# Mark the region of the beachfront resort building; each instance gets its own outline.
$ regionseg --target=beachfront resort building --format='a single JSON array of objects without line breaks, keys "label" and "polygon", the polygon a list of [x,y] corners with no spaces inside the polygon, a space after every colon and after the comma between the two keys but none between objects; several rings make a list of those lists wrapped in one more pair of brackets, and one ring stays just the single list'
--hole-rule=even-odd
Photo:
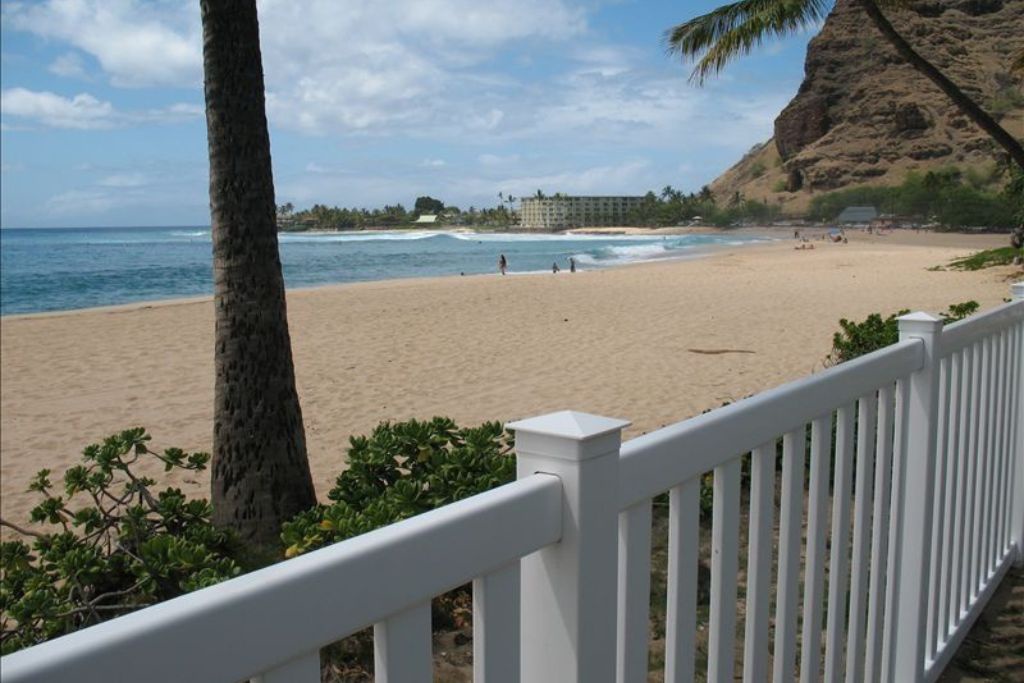
[{"label": "beachfront resort building", "polygon": [[643,200],[643,196],[575,196],[558,195],[550,197],[522,197],[520,207],[521,227],[525,229],[548,230],[555,230],[580,227],[625,225],[630,212],[640,207]]}]

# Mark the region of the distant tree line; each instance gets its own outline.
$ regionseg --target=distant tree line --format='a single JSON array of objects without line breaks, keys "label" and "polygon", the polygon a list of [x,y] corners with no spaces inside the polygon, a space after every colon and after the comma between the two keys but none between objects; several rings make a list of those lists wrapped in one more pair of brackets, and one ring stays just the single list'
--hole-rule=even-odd
[{"label": "distant tree line", "polygon": [[706,185],[697,193],[684,194],[669,185],[663,188],[659,194],[649,191],[644,197],[642,204],[627,215],[627,221],[633,225],[648,227],[674,226],[694,222],[721,227],[771,222],[779,215],[779,209],[764,202],[744,198],[742,194],[737,192],[723,199],[717,198]]},{"label": "distant tree line", "polygon": [[954,166],[925,173],[909,173],[900,185],[891,187],[865,186],[823,194],[812,199],[808,215],[811,220],[834,220],[843,209],[849,206],[874,206],[881,213],[913,218],[923,223],[933,222],[950,229],[979,226],[998,228],[1011,228],[1024,218],[1019,213],[1024,200],[1012,182],[1002,191],[991,190],[991,179],[970,171],[965,173]]},{"label": "distant tree line", "polygon": [[517,216],[511,204],[506,208],[503,202],[494,208],[477,208],[473,206],[464,211],[456,206],[446,206],[443,201],[429,196],[421,196],[416,199],[413,209],[409,211],[400,203],[373,209],[332,207],[317,203],[307,209],[296,210],[292,202],[279,206],[277,212],[279,229],[288,231],[319,230],[354,230],[372,228],[398,228],[411,226],[421,215],[438,215],[441,223],[459,225],[497,227],[507,227],[516,222]]}]

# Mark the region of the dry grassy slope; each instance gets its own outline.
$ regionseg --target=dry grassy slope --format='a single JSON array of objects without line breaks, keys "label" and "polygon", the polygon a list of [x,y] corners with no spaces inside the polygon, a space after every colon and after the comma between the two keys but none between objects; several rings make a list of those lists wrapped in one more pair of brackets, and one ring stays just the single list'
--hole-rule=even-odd
[{"label": "dry grassy slope", "polygon": [[[954,165],[987,176],[995,169],[994,148],[987,135],[964,117],[932,83],[905,64],[862,14],[853,0],[837,0],[834,10],[808,48],[804,80],[797,95],[775,121],[775,137],[753,150],[711,184],[718,197],[740,192],[747,198],[765,200],[791,214],[804,212],[815,194],[863,184],[898,185],[908,171],[923,171]],[[930,60],[965,91],[1002,120],[1001,124],[1017,137],[1024,140],[1024,83],[1008,74],[1011,53],[1024,47],[1024,0],[930,0],[915,3],[912,10],[886,11],[895,26],[924,57]]]}]

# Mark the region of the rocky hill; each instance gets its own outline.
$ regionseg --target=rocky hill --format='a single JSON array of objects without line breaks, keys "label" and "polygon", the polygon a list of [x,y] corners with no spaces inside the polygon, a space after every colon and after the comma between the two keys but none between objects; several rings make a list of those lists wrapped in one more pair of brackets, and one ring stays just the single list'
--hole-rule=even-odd
[{"label": "rocky hill", "polygon": [[[957,165],[979,183],[994,182],[996,148],[985,134],[955,108],[938,88],[903,61],[859,9],[855,0],[837,0],[819,35],[810,42],[805,65],[805,78],[796,96],[776,119],[774,138],[753,148],[743,159],[712,183],[712,189],[719,198],[739,192],[746,198],[764,200],[791,215],[804,212],[815,194],[858,185],[898,185],[907,173]],[[1013,135],[1024,140],[1024,82],[1008,73],[1012,54],[1024,48],[1024,0],[923,0],[904,11],[886,10],[886,15],[912,46],[997,119]]]}]

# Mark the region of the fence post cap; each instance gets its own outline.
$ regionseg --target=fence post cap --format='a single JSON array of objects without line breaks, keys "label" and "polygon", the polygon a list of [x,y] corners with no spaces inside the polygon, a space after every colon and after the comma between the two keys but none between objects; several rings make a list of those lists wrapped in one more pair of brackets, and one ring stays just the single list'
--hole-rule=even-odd
[{"label": "fence post cap", "polygon": [[908,334],[912,335],[919,334],[933,334],[941,328],[942,324],[942,320],[930,314],[921,311],[900,316],[898,319],[899,330],[902,336]]},{"label": "fence post cap", "polygon": [[1014,300],[1024,300],[1024,281],[1020,282],[1014,283],[1011,286],[1011,295]]},{"label": "fence post cap", "polygon": [[513,430],[517,433],[530,433],[581,441],[586,441],[627,427],[632,423],[624,420],[599,416],[587,413],[567,410],[525,419],[506,424],[506,428]]},{"label": "fence post cap", "polygon": [[519,456],[538,456],[580,462],[618,451],[621,441],[621,430],[632,423],[628,421],[573,411],[562,411],[509,423],[505,427],[516,432],[516,450]]}]

